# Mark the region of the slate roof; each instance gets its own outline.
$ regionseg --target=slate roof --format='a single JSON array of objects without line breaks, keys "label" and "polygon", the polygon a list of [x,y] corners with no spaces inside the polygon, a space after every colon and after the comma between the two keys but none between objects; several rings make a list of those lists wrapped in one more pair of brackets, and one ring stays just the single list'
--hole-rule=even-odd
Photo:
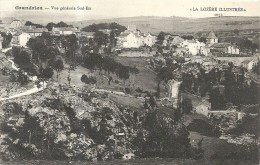
[{"label": "slate roof", "polygon": [[210,32],[207,38],[208,39],[217,39],[217,37],[216,37],[214,32]]},{"label": "slate roof", "polygon": [[82,35],[90,36],[94,36],[94,33],[96,32],[82,32],[81,31]]},{"label": "slate roof", "polygon": [[210,47],[219,48],[225,48],[229,46],[232,46],[232,44],[228,43],[215,43]]},{"label": "slate roof", "polygon": [[49,30],[45,28],[36,28],[36,26],[23,26],[19,28],[22,32],[31,33],[39,33],[46,32]]}]

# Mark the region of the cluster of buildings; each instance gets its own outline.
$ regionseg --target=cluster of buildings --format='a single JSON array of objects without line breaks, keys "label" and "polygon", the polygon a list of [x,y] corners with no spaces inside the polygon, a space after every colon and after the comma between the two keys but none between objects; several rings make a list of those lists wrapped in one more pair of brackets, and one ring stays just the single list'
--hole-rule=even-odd
[{"label": "cluster of buildings", "polygon": [[[25,21],[19,20],[15,18],[11,17],[8,17],[4,18],[0,18],[0,32],[3,32],[7,34],[12,34],[12,40],[10,44],[10,46],[17,46],[26,47],[26,45],[30,38],[41,36],[44,32],[48,32],[52,35],[60,36],[58,35],[66,35],[75,34],[79,33],[79,30],[77,28],[69,27],[52,27],[54,28],[50,31],[49,32],[47,28],[41,28],[34,26],[23,26],[25,25]],[[0,34],[0,49],[2,49],[3,36],[2,38]]]},{"label": "cluster of buildings", "polygon": [[135,26],[128,26],[128,29],[120,34],[117,38],[117,48],[139,48],[143,46],[150,46],[150,47],[154,45],[156,41],[156,36],[155,36],[150,33],[143,33],[138,30],[137,30]]},{"label": "cluster of buildings", "polygon": [[184,39],[177,35],[166,35],[163,43],[163,47],[168,45],[170,46],[174,45],[178,48],[174,48],[175,52],[177,52],[177,54],[186,53],[192,55],[203,55],[207,56],[211,54],[239,54],[239,48],[235,45],[230,43],[220,42],[222,43],[217,42],[219,41],[214,32],[210,32],[206,38],[206,43],[202,42],[199,41],[198,38],[192,39]]}]

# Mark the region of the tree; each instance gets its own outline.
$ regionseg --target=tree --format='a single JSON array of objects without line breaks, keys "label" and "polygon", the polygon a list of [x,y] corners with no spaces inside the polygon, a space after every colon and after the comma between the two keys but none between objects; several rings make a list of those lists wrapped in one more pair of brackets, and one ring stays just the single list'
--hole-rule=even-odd
[{"label": "tree", "polygon": [[57,23],[56,27],[72,27],[72,25],[69,25],[62,21],[58,23]]},{"label": "tree", "polygon": [[124,84],[125,86],[125,82],[128,78],[129,79],[130,76],[129,72],[129,68],[128,67],[122,66],[120,70],[119,68],[119,73],[118,74],[119,78],[124,80]]},{"label": "tree", "polygon": [[51,31],[53,27],[56,27],[57,25],[55,23],[51,22],[47,24],[46,27],[48,30],[49,31]]},{"label": "tree", "polygon": [[52,65],[53,69],[55,70],[57,75],[56,74],[57,78],[58,83],[59,81],[59,76],[60,72],[64,69],[64,65],[62,60],[60,59],[56,59]]},{"label": "tree", "polygon": [[157,75],[157,77],[160,83],[160,81],[165,81],[166,83],[170,80],[174,78],[174,76],[172,70],[168,67],[165,67],[161,68]]},{"label": "tree", "polygon": [[210,100],[212,110],[225,110],[226,108],[226,102],[225,97],[221,93],[219,89],[220,88],[216,88],[212,90],[210,94],[210,97],[209,102]]},{"label": "tree", "polygon": [[106,48],[108,37],[108,35],[100,31],[98,31],[94,33],[94,40],[98,46],[99,48],[103,45],[105,45]]},{"label": "tree", "polygon": [[134,67],[130,67],[129,70],[132,76],[132,82],[133,80],[132,84],[134,87],[135,82],[135,78],[136,76],[139,72],[138,68],[135,66]]},{"label": "tree", "polygon": [[96,24],[92,24],[83,28],[82,27],[82,31],[91,32],[96,32],[101,29],[110,29],[114,31],[115,31],[115,32],[117,35],[126,30],[127,29],[126,27],[114,22],[109,24],[107,23],[102,23]]},{"label": "tree", "polygon": [[193,109],[192,100],[190,99],[185,97],[182,101],[181,105],[182,113],[189,114],[192,110]]},{"label": "tree", "polygon": [[96,84],[97,80],[96,82],[96,78],[90,76],[89,78],[87,75],[83,74],[81,78],[81,81],[86,84]]},{"label": "tree", "polygon": [[43,28],[45,26],[38,24],[33,23],[30,21],[26,21],[25,26],[35,26],[37,28]]},{"label": "tree", "polygon": [[9,47],[13,36],[12,35],[11,33],[6,34],[5,32],[0,32],[1,35],[4,39],[2,43],[2,48],[6,48]]},{"label": "tree", "polygon": [[44,81],[51,78],[52,77],[54,73],[52,68],[44,68],[46,69],[41,69],[40,71],[40,75],[37,76],[43,81],[43,87],[44,85]]},{"label": "tree", "polygon": [[157,37],[157,44],[162,45],[165,38],[166,33],[164,32],[160,32],[158,36]]},{"label": "tree", "polygon": [[77,63],[77,61],[76,52],[79,46],[78,45],[78,40],[75,34],[71,34],[71,35],[66,36],[66,42],[67,40],[66,45],[67,48],[66,52],[67,60],[70,65],[70,66],[75,67]]},{"label": "tree", "polygon": [[185,40],[190,40],[194,39],[194,37],[190,35],[184,35],[180,37],[183,38]]},{"label": "tree", "polygon": [[140,128],[140,131],[145,132],[144,134],[138,134],[137,139],[143,143],[138,145],[139,146],[138,150],[142,156],[147,157],[184,157],[189,155],[191,147],[189,141],[189,132],[183,124],[178,122],[176,124],[173,119],[163,113],[161,113],[159,109],[155,109],[157,110],[152,110],[148,112],[143,123],[143,127]]},{"label": "tree", "polygon": [[204,37],[200,37],[199,42],[201,42],[206,43],[207,41],[208,40]]}]

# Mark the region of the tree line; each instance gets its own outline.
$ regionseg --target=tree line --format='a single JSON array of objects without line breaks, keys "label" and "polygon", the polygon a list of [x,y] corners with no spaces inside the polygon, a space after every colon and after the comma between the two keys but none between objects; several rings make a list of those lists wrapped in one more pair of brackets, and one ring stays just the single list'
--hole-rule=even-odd
[{"label": "tree line", "polygon": [[116,34],[119,34],[124,31],[128,29],[124,26],[114,22],[112,23],[106,23],[92,24],[81,29],[86,32],[96,32],[102,29],[109,29],[114,30],[118,33]]},{"label": "tree line", "polygon": [[105,57],[100,56],[102,55],[96,54],[90,54],[85,57],[84,58],[83,62],[83,66],[91,70],[98,70],[107,72],[107,74],[113,73],[117,75],[120,79],[126,80],[129,79],[130,75],[131,74],[135,74],[139,73],[139,71],[136,67],[126,66],[120,63],[115,61],[113,58],[107,56]]},{"label": "tree line", "polygon": [[40,24],[34,23],[30,21],[27,21],[25,24],[25,26],[35,26],[37,28],[44,28],[44,27],[48,29],[48,31],[51,31],[53,27],[73,27],[72,25],[68,25],[68,24],[62,21],[61,21],[57,23],[49,22],[51,23],[49,23],[45,26],[44,26]]}]

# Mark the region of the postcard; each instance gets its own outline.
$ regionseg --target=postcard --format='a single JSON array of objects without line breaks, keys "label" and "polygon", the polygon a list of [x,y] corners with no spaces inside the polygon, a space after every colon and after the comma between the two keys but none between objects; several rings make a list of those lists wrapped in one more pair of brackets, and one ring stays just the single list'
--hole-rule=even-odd
[{"label": "postcard", "polygon": [[176,164],[184,165],[221,164],[239,164],[252,165],[259,164],[260,138],[259,118],[260,108],[260,2],[256,0],[203,0],[197,1],[189,0],[57,0],[0,0],[0,164],[74,165],[79,164],[146,164],[153,165]]}]

